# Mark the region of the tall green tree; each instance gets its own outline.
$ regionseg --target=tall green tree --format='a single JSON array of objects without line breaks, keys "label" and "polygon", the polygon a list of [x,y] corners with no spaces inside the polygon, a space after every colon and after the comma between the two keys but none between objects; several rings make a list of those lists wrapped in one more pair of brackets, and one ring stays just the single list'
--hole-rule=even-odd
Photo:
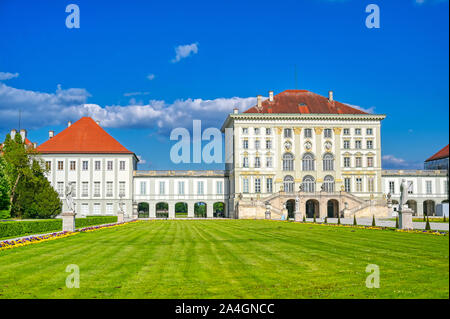
[{"label": "tall green tree", "polygon": [[7,173],[7,164],[2,155],[0,153],[0,219],[10,217],[10,184]]}]

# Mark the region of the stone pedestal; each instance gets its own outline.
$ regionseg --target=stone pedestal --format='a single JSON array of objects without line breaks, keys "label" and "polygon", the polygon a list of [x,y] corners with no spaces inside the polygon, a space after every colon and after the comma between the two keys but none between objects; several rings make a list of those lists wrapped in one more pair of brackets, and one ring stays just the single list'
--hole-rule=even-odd
[{"label": "stone pedestal", "polygon": [[269,219],[270,221],[271,217],[271,212],[270,211],[266,211],[265,214],[265,219]]},{"label": "stone pedestal", "polygon": [[399,229],[414,229],[413,224],[412,218],[413,210],[408,208],[407,209],[403,209],[398,213],[399,215]]},{"label": "stone pedestal", "polygon": [[302,220],[302,214],[299,212],[295,212],[294,218],[295,222],[301,222]]},{"label": "stone pedestal", "polygon": [[281,220],[287,220],[288,218],[288,211],[286,208],[282,210],[282,213]]},{"label": "stone pedestal", "polygon": [[63,223],[62,228],[63,231],[68,231],[72,232],[75,231],[75,217],[76,213],[72,212],[66,212],[61,214]]},{"label": "stone pedestal", "polygon": [[117,213],[118,218],[117,221],[119,223],[123,223],[124,221],[124,212],[120,211]]}]

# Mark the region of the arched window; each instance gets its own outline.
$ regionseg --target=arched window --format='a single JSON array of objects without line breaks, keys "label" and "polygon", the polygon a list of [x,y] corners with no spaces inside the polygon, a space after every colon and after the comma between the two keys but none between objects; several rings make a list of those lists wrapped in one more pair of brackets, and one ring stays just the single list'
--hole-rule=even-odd
[{"label": "arched window", "polygon": [[295,192],[294,191],[294,179],[293,177],[288,175],[289,176],[285,176],[284,181],[284,192],[289,193]]},{"label": "arched window", "polygon": [[304,171],[314,171],[314,157],[311,153],[307,153],[303,155],[302,164],[303,167],[302,167]]},{"label": "arched window", "polygon": [[323,156],[323,170],[326,171],[333,171],[334,169],[334,157],[332,154],[328,153]]},{"label": "arched window", "polygon": [[290,153],[285,153],[283,156],[283,171],[293,171],[294,169],[294,156]]},{"label": "arched window", "polygon": [[303,178],[303,191],[306,192],[314,192],[315,190],[315,181],[314,177],[308,175]]},{"label": "arched window", "polygon": [[334,178],[332,176],[328,175],[326,177],[325,175],[323,186],[324,184],[323,190],[326,192],[334,192]]}]

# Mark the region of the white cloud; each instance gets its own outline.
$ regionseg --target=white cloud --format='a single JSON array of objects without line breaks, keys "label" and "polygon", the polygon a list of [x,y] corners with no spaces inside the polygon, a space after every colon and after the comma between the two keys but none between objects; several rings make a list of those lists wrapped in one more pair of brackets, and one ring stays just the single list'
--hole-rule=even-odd
[{"label": "white cloud", "polygon": [[126,105],[109,105],[103,106],[87,103],[87,98],[91,95],[84,89],[73,88],[64,90],[59,86],[55,93],[47,93],[18,89],[0,83],[0,129],[10,130],[17,122],[18,109],[22,110],[22,124],[29,129],[39,128],[44,126],[65,124],[68,120],[75,121],[84,116],[90,116],[100,121],[104,127],[125,128],[143,128],[154,129],[162,134],[168,133],[172,128],[179,127],[192,128],[192,120],[197,119],[202,120],[202,128],[215,127],[220,128],[226,116],[236,108],[243,111],[256,104],[256,97],[243,98],[239,97],[208,99],[180,99],[171,103],[161,100],[150,100],[145,103],[137,102],[133,99]]},{"label": "white cloud", "polygon": [[147,77],[148,80],[152,80],[156,77],[155,76],[154,74],[151,74],[147,75]]},{"label": "white cloud", "polygon": [[139,160],[139,164],[143,164],[142,165],[147,163],[146,160],[141,157],[143,156],[137,155],[137,157]]},{"label": "white cloud", "polygon": [[435,4],[448,2],[448,0],[414,0],[415,3],[419,5],[428,4]]},{"label": "white cloud", "polygon": [[146,95],[150,94],[150,92],[129,92],[122,94],[127,97],[131,96]]},{"label": "white cloud", "polygon": [[382,167],[385,169],[419,169],[423,168],[423,163],[419,162],[408,161],[402,158],[396,157],[393,155],[386,155],[382,156]]},{"label": "white cloud", "polygon": [[0,80],[7,80],[18,77],[19,75],[19,73],[2,72],[0,72]]},{"label": "white cloud", "polygon": [[374,114],[375,110],[375,107],[364,108],[360,106],[357,105],[353,105],[348,103],[342,102],[342,103],[354,108],[355,108],[362,111],[370,114]]},{"label": "white cloud", "polygon": [[176,63],[180,61],[182,59],[194,54],[197,54],[198,52],[198,43],[191,43],[193,44],[184,45],[180,45],[175,48],[176,56],[175,58],[171,60],[172,63]]}]

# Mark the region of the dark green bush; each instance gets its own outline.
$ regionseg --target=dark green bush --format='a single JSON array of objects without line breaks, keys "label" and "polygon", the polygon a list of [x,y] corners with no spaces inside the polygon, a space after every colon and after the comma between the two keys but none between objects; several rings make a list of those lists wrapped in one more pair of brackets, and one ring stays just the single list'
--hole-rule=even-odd
[{"label": "dark green bush", "polygon": [[430,225],[428,216],[427,215],[426,221],[425,230],[431,230],[431,226]]},{"label": "dark green bush", "polygon": [[399,228],[399,220],[397,215],[396,220],[395,228]]},{"label": "dark green bush", "polygon": [[357,226],[356,214],[354,214],[354,218],[353,223],[354,226]]},{"label": "dark green bush", "polygon": [[375,217],[373,214],[372,225],[374,228],[376,226],[376,222]]},{"label": "dark green bush", "polygon": [[75,221],[75,226],[76,228],[80,228],[97,225],[115,223],[117,222],[117,216],[90,216],[92,217],[81,218],[77,218]]}]

